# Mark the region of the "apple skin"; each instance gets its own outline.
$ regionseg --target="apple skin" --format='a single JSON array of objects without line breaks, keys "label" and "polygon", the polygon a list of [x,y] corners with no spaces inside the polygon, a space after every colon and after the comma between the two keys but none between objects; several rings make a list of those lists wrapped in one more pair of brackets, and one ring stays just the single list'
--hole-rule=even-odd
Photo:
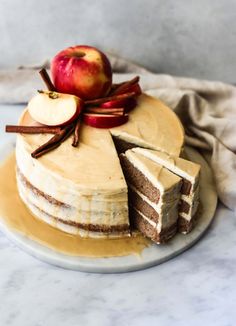
[{"label": "apple skin", "polygon": [[124,108],[125,110],[125,112],[129,112],[136,107],[137,103],[136,99],[132,98],[128,98],[126,99],[118,100],[114,100],[103,103],[99,106],[102,108],[108,108],[106,109],[115,108]]},{"label": "apple skin", "polygon": [[114,93],[116,95],[124,94],[125,93],[134,92],[136,96],[138,96],[142,94],[142,91],[140,86],[139,83],[134,83],[136,84],[129,85],[124,88],[115,90]]},{"label": "apple skin", "polygon": [[118,116],[101,115],[89,113],[85,113],[83,116],[83,119],[84,123],[92,127],[99,128],[112,128],[123,124],[127,122],[128,120],[128,115]]},{"label": "apple skin", "polygon": [[76,95],[84,100],[89,100],[99,98],[107,95],[110,90],[112,83],[112,69],[109,61],[105,54],[94,47],[83,45],[76,46],[67,48],[58,53],[52,60],[51,65],[51,73],[54,84],[58,92]]}]

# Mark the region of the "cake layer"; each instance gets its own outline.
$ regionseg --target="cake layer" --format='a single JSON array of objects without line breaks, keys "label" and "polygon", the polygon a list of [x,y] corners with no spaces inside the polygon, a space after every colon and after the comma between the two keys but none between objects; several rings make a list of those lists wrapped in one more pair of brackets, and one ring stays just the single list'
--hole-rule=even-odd
[{"label": "cake layer", "polygon": [[164,228],[159,232],[157,229],[156,224],[152,221],[146,216],[136,209],[132,207],[130,209],[130,214],[132,218],[132,220],[136,228],[139,230],[147,237],[158,244],[167,242],[167,241],[175,235],[177,231],[177,221],[176,221],[171,225],[166,228]]},{"label": "cake layer", "polygon": [[128,196],[130,205],[133,207],[134,207],[140,211],[141,211],[153,221],[156,223],[158,223],[160,219],[159,212],[156,210],[143,199],[135,190],[129,187]]},{"label": "cake layer", "polygon": [[182,216],[189,220],[196,214],[199,203],[199,187],[198,187],[195,192],[194,195],[190,196],[186,196],[182,195],[181,198],[179,207],[179,211]]},{"label": "cake layer", "polygon": [[135,188],[133,186],[129,185],[129,192],[128,190],[129,197],[129,201],[130,205],[134,207],[140,211],[144,213],[144,215],[148,216],[150,220],[154,222],[159,223],[159,227],[167,227],[172,224],[176,221],[178,213],[178,201],[163,202],[161,201],[157,204],[152,202],[144,195]]},{"label": "cake layer", "polygon": [[187,220],[187,219],[181,216],[179,216],[178,223],[178,231],[181,233],[186,234],[190,232],[191,232],[195,225],[197,221],[198,214],[195,214],[193,218],[191,220]]},{"label": "cake layer", "polygon": [[126,157],[125,155],[120,155],[121,165],[122,165],[125,176],[128,183],[132,185],[136,188],[142,193],[145,193],[148,198],[152,201],[156,203],[158,203],[160,199],[160,193],[159,189],[155,188],[153,184],[136,168]]},{"label": "cake layer", "polygon": [[113,141],[116,148],[116,150],[118,154],[125,153],[126,151],[135,147],[136,147],[138,146],[132,143],[130,143],[118,137],[113,136]]}]

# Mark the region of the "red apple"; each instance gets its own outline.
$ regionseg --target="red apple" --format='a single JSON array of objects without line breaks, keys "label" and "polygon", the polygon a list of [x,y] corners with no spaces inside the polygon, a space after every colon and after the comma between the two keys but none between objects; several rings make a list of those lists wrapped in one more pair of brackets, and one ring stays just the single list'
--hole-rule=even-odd
[{"label": "red apple", "polygon": [[57,91],[75,95],[83,99],[89,100],[99,98],[107,95],[110,90],[112,83],[112,69],[109,61],[105,54],[94,47],[83,45],[77,46],[67,48],[58,53],[53,59],[51,63],[51,72],[53,81]]},{"label": "red apple", "polygon": [[60,126],[68,124],[78,117],[82,109],[83,105],[83,101],[79,98],[73,95],[67,94],[63,94],[55,92],[43,91],[38,94],[32,98],[29,102],[27,107],[28,111],[33,119],[38,122],[45,125],[50,126]]},{"label": "red apple", "polygon": [[128,115],[119,116],[111,115],[105,115],[90,113],[86,113],[83,115],[83,119],[86,124],[93,127],[100,128],[110,128],[118,126],[123,124],[127,122],[128,120]]},{"label": "red apple", "polygon": [[106,109],[115,108],[124,108],[126,113],[132,110],[137,104],[137,103],[136,99],[132,98],[128,98],[126,99],[118,100],[114,100],[103,103],[99,106],[102,108],[108,108]]}]

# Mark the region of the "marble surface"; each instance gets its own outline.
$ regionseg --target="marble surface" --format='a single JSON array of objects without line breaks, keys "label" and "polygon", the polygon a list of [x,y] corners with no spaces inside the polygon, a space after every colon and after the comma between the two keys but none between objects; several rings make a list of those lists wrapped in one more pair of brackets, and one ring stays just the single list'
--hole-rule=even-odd
[{"label": "marble surface", "polygon": [[[236,218],[231,212],[219,204],[214,221],[204,237],[193,247],[179,256],[165,263],[142,271],[123,274],[91,274],[64,270],[38,261],[17,248],[0,233],[0,326],[63,326],[67,325],[74,326],[80,325],[113,326],[133,325],[138,326],[148,325],[152,326],[157,325],[186,325],[231,326],[235,325],[236,313],[235,309],[236,303],[236,269]],[[1,117],[0,124],[0,136],[1,144],[15,136],[4,135],[3,126],[7,123],[16,123],[19,107],[13,106],[4,107],[0,106]]]}]

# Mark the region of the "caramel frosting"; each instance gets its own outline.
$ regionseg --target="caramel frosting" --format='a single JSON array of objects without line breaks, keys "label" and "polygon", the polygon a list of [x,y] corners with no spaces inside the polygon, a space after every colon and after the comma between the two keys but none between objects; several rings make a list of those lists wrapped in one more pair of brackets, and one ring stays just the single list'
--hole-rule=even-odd
[{"label": "caramel frosting", "polygon": [[138,146],[146,148],[153,149],[168,153],[172,155],[179,156],[184,144],[184,130],[180,121],[174,112],[157,99],[143,93],[138,99],[138,104],[136,108],[129,113],[129,121],[125,124],[111,129],[111,134],[128,142],[136,144]]},{"label": "caramel frosting", "polygon": [[[112,138],[109,132],[103,129],[93,128],[83,124],[81,128],[80,137],[80,142],[78,147],[71,146],[72,141],[71,137],[61,144],[57,149],[52,151],[48,154],[41,157],[36,160],[31,157],[31,152],[50,139],[53,135],[45,134],[18,134],[16,150],[18,165],[23,174],[37,187],[37,183],[43,182],[38,176],[34,176],[35,173],[40,173],[42,177],[49,173],[52,177],[57,179],[57,186],[61,187],[67,190],[73,185],[77,190],[86,195],[99,194],[115,194],[128,191],[127,189],[122,170],[120,166],[118,157],[113,144]],[[27,110],[25,110],[20,120],[20,125],[32,125],[35,123],[29,114]],[[51,190],[47,188],[42,190],[48,193]],[[38,180],[33,181],[34,177]],[[39,183],[39,190],[41,186]]]}]

